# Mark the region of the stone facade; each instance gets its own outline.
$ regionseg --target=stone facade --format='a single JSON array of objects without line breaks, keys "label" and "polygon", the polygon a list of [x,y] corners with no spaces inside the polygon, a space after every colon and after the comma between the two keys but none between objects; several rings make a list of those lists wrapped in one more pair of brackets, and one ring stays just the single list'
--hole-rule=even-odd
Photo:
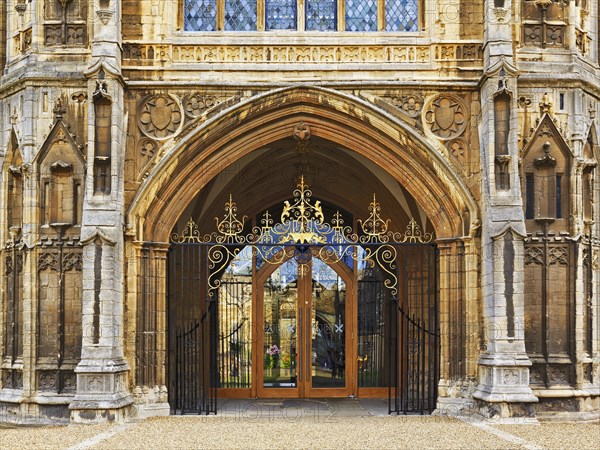
[{"label": "stone facade", "polygon": [[[87,422],[122,419],[131,414],[168,414],[166,280],[169,236],[206,203],[218,177],[234,187],[236,167],[280,140],[291,138],[299,121],[309,124],[313,140],[334,143],[404,188],[407,206],[422,214],[424,227],[435,232],[438,244],[441,348],[438,410],[442,413],[474,412],[490,417],[597,419],[600,414],[600,251],[599,98],[599,1],[590,0],[463,0],[419,1],[415,32],[265,31],[264,1],[258,1],[257,31],[187,31],[185,25],[185,0],[8,0],[0,5],[0,268],[0,419],[20,420],[24,417]],[[222,3],[217,1],[217,25],[222,27]],[[399,205],[398,195],[390,188],[390,204]],[[344,25],[343,14],[338,14],[338,28]],[[340,198],[332,186],[330,199]],[[386,18],[379,13],[379,30]]]}]

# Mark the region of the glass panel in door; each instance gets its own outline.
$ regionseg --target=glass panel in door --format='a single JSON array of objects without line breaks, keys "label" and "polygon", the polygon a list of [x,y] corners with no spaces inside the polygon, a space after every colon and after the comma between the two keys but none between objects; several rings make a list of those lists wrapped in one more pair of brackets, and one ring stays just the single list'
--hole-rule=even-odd
[{"label": "glass panel in door", "polygon": [[346,386],[345,366],[346,352],[345,344],[346,340],[345,314],[346,306],[346,286],[341,277],[330,267],[320,259],[312,258],[312,274],[311,339],[312,347],[310,357],[312,388],[342,388]]},{"label": "glass panel in door", "polygon": [[263,362],[263,388],[297,388],[296,368],[297,362],[297,315],[298,293],[299,286],[298,281],[298,266],[295,260],[291,259],[284,263],[268,277],[264,285],[264,296],[263,309],[264,325]]}]

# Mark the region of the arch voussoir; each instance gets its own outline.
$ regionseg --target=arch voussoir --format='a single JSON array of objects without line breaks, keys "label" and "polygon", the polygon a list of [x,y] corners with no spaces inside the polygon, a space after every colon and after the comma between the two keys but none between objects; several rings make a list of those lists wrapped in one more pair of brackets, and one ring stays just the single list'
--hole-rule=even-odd
[{"label": "arch voussoir", "polygon": [[219,116],[205,122],[186,136],[173,141],[164,156],[139,192],[130,209],[129,221],[143,220],[143,240],[166,241],[181,213],[206,184],[228,166],[252,152],[273,142],[291,136],[295,124],[301,121],[310,123],[312,135],[323,138],[356,152],[369,159],[394,177],[422,206],[440,238],[456,237],[462,234],[461,216],[466,209],[474,219],[478,216],[476,204],[462,180],[445,160],[443,155],[416,130],[363,100],[334,91],[318,88],[295,88],[279,90],[258,96],[222,112]]}]

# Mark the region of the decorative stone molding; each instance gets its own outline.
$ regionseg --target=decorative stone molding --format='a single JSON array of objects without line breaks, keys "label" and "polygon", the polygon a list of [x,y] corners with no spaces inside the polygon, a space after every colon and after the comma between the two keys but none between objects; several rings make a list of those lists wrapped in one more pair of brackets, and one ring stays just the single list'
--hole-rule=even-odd
[{"label": "decorative stone molding", "polygon": [[222,100],[215,95],[198,93],[184,95],[182,102],[186,116],[194,119],[199,117],[206,111],[219,104]]},{"label": "decorative stone molding", "polygon": [[56,253],[44,252],[39,256],[38,261],[38,271],[43,271],[47,270],[54,271],[58,271],[58,256]]},{"label": "decorative stone molding", "polygon": [[492,9],[493,10],[493,14],[497,23],[504,23],[509,12],[509,8],[501,8],[497,7]]},{"label": "decorative stone molding", "polygon": [[544,254],[542,249],[538,247],[527,246],[525,250],[525,265],[544,265]]},{"label": "decorative stone molding", "polygon": [[154,61],[162,61],[176,63],[232,63],[334,63],[422,63],[438,61],[473,61],[482,62],[483,53],[481,44],[461,44],[450,42],[431,46],[410,45],[406,46],[386,45],[334,45],[322,46],[288,45],[277,46],[267,45],[194,45],[156,44],[124,44],[124,65],[131,66]]},{"label": "decorative stone molding", "polygon": [[137,418],[140,419],[148,417],[162,416],[166,416],[170,415],[170,407],[168,401],[168,392],[165,385],[151,387],[147,386],[135,386],[132,391],[132,395]]},{"label": "decorative stone molding", "polygon": [[467,145],[464,140],[459,138],[460,139],[453,139],[447,142],[446,146],[450,154],[463,166],[467,159]]},{"label": "decorative stone molding", "polygon": [[156,94],[148,97],[143,100],[138,109],[138,125],[142,133],[149,138],[157,140],[167,140],[180,132],[183,124],[182,109],[176,97],[168,94]]},{"label": "decorative stone molding", "polygon": [[449,140],[460,136],[465,131],[468,121],[468,115],[467,108],[461,99],[453,95],[441,94],[429,100],[423,109],[423,121],[430,133],[440,140]]},{"label": "decorative stone molding", "polygon": [[114,11],[109,9],[97,9],[96,14],[99,19],[103,25],[107,25],[109,21],[110,21],[114,14]]},{"label": "decorative stone molding", "polygon": [[399,94],[391,98],[392,104],[400,109],[411,117],[415,118],[419,116],[421,112],[423,106],[424,100],[422,96],[414,94],[404,95]]}]

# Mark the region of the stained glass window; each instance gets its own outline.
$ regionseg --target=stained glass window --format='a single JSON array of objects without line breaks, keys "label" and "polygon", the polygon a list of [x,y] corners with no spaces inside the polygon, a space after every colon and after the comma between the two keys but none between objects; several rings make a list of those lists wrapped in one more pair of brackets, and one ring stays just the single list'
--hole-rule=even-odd
[{"label": "stained glass window", "polygon": [[385,5],[385,17],[386,31],[417,31],[418,27],[418,13],[417,0],[386,0]]},{"label": "stained glass window", "polygon": [[256,31],[257,19],[257,0],[225,0],[225,31]]},{"label": "stained glass window", "polygon": [[377,0],[346,0],[346,12],[345,16],[346,24],[346,31],[377,31]]},{"label": "stained glass window", "polygon": [[187,31],[216,31],[216,4],[217,0],[185,0],[184,15],[184,29]]},{"label": "stained glass window", "polygon": [[307,31],[335,31],[337,27],[336,26],[337,17],[336,12],[337,0],[306,0],[306,25],[305,27]]},{"label": "stained glass window", "polygon": [[[379,0],[345,0],[345,13],[343,17],[345,31],[356,32],[377,32],[380,21],[384,21],[385,28],[378,31],[399,32],[414,32],[419,30],[419,21],[418,0],[384,0],[383,11],[378,9]],[[184,31],[217,31],[217,23],[226,31],[256,31],[258,24],[258,0],[184,0]],[[304,0],[305,31],[336,31],[338,23],[338,0]],[[298,8],[299,0],[265,0],[265,21],[263,30],[297,30]]]},{"label": "stained glass window", "polygon": [[265,26],[266,30],[296,30],[297,22],[296,18],[297,16],[297,0],[265,0],[266,14],[266,21]]}]

